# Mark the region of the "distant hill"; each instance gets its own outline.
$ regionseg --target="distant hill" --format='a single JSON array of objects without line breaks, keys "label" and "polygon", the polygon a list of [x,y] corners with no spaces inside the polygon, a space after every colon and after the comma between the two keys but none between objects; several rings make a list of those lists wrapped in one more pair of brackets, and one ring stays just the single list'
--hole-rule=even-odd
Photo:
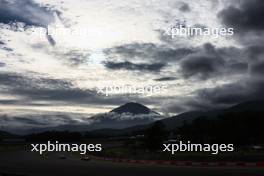
[{"label": "distant hill", "polygon": [[161,120],[166,126],[170,131],[172,129],[180,126],[184,124],[185,123],[189,123],[198,118],[198,117],[215,118],[225,113],[239,112],[252,111],[264,111],[264,101],[262,100],[258,100],[260,101],[250,101],[241,103],[230,107],[225,109],[220,109],[205,111],[193,111],[184,113],[168,118]]},{"label": "distant hill", "polygon": [[237,146],[242,145],[248,146],[251,145],[263,145],[264,141],[264,130],[263,126],[264,122],[264,116],[263,101],[253,101],[249,102],[245,102],[218,112],[217,118],[211,114],[206,113],[196,119],[191,123],[185,125],[177,129],[177,134],[188,140],[199,142],[214,143],[231,143]]},{"label": "distant hill", "polygon": [[192,121],[200,116],[202,116],[206,113],[205,112],[199,111],[191,111],[189,112],[183,113],[172,117],[161,120],[161,122],[163,122],[166,126],[167,129],[172,129],[176,127],[178,127],[184,124],[184,123],[188,123],[192,122]]},{"label": "distant hill", "polygon": [[226,110],[226,111],[233,112],[249,111],[264,111],[264,100],[259,100],[255,101],[251,101],[240,103],[227,109]]}]

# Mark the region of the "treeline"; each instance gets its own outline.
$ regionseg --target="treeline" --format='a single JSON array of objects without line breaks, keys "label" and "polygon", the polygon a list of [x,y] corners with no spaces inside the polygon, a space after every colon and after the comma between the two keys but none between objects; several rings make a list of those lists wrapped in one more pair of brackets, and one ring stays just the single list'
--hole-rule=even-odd
[{"label": "treeline", "polygon": [[263,126],[264,122],[264,112],[248,111],[241,112],[223,113],[217,117],[210,117],[202,116],[196,119],[190,123],[184,123],[184,126],[178,127],[171,131],[167,131],[165,125],[160,121],[155,122],[152,126],[144,131],[142,137],[138,138],[132,138],[128,140],[125,144],[131,151],[135,151],[138,149],[146,149],[149,151],[156,151],[161,149],[162,145],[166,140],[171,139],[176,139],[176,142],[180,140],[183,141],[190,141],[193,143],[199,143],[203,144],[207,143],[212,144],[218,143],[219,144],[233,144],[237,146],[262,145],[264,144],[264,130]]},{"label": "treeline", "polygon": [[26,136],[26,141],[31,142],[51,141],[67,142],[71,142],[80,141],[82,137],[81,133],[77,132],[70,132],[66,131],[62,132],[58,131],[50,131],[41,133],[35,134],[33,134]]},{"label": "treeline", "polygon": [[220,115],[216,118],[200,117],[195,120],[190,124],[185,123],[183,126],[173,131],[180,136],[184,140],[191,140],[192,142],[207,143],[232,143],[238,145],[264,144],[264,130],[263,126],[264,122],[264,112],[244,111],[246,112],[239,112],[225,113]]},{"label": "treeline", "polygon": [[126,148],[130,150],[132,152],[137,153],[138,150],[143,150],[147,152],[153,152],[161,150],[163,143],[168,139],[169,133],[166,129],[166,126],[160,121],[158,121],[154,123],[148,128],[143,131],[141,131],[141,134],[139,134],[130,138],[127,139],[124,144]]}]

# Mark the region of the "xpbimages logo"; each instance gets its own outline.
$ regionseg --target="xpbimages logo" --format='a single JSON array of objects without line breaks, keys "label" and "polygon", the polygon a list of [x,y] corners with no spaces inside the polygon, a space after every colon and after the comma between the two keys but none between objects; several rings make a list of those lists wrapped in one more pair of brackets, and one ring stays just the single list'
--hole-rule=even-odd
[{"label": "xpbimages logo", "polygon": [[232,144],[194,144],[189,141],[186,143],[182,142],[184,141],[179,141],[179,143],[175,144],[163,144],[163,152],[169,152],[173,155],[177,152],[209,152],[214,155],[218,154],[220,152],[233,152],[234,150],[234,145]]},{"label": "xpbimages logo", "polygon": [[97,87],[97,92],[98,94],[102,94],[106,96],[108,96],[112,94],[140,94],[148,96],[151,96],[155,94],[160,94],[165,92],[167,88],[167,86],[165,85],[157,85],[139,86],[127,84],[123,85],[115,85],[111,84],[104,87]]},{"label": "xpbimages logo", "polygon": [[41,155],[45,152],[78,152],[83,155],[84,155],[88,152],[97,152],[102,151],[102,145],[100,144],[64,144],[60,143],[57,141],[54,143],[50,143],[52,142],[48,141],[47,144],[31,144],[31,152],[37,152]]},{"label": "xpbimages logo", "polygon": [[195,25],[188,25],[186,21],[184,20],[174,20],[174,23],[171,24],[165,29],[164,34],[165,35],[171,36],[171,38],[180,37],[184,37],[203,36],[212,36],[213,38],[217,38],[221,36],[233,36],[234,34],[234,28],[218,27],[210,27]]}]

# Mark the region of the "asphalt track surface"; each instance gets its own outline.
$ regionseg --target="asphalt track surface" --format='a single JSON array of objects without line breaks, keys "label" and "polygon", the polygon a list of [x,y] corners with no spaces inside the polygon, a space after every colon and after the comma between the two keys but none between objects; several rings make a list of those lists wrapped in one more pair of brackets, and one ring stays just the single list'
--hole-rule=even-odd
[{"label": "asphalt track surface", "polygon": [[221,168],[192,167],[183,167],[169,166],[147,165],[116,163],[105,161],[92,160],[90,161],[83,161],[75,157],[69,156],[65,159],[60,159],[60,154],[53,154],[45,158],[40,157],[37,154],[29,152],[22,152],[4,152],[0,153],[0,176],[264,176],[264,168]]}]

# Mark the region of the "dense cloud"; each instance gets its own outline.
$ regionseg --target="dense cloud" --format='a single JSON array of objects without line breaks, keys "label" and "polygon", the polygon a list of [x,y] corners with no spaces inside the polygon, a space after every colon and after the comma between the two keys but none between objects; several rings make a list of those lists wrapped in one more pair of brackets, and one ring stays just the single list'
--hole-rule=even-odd
[{"label": "dense cloud", "polygon": [[257,63],[253,65],[252,65],[251,69],[251,73],[257,76],[263,76],[264,74],[264,61],[262,61]]},{"label": "dense cloud", "polygon": [[255,45],[249,46],[250,47],[246,48],[246,51],[245,51],[249,59],[249,61],[253,62],[258,61],[259,61],[263,60],[264,52],[264,47],[262,43],[257,44],[259,45]]},{"label": "dense cloud", "polygon": [[[224,25],[235,28],[235,39],[243,46],[240,50],[228,49],[213,49],[215,54],[208,58],[195,55],[182,61],[183,72],[188,72],[184,75],[191,75],[200,74],[207,78],[211,75],[219,75],[223,69],[230,68],[230,71],[241,72],[241,77],[233,82],[209,88],[202,88],[196,91],[194,91],[191,97],[183,99],[180,101],[175,101],[167,107],[169,112],[181,112],[191,110],[207,110],[213,108],[227,107],[242,102],[260,99],[264,99],[263,93],[264,85],[263,72],[264,74],[264,41],[264,25],[263,21],[264,13],[264,1],[260,0],[251,0],[253,1],[242,0],[241,3],[235,3],[220,12],[218,16]],[[231,75],[235,72],[227,72]],[[217,57],[221,61],[216,61]]]},{"label": "dense cloud", "polygon": [[132,44],[127,44],[110,48],[105,51],[105,53],[113,58],[120,57],[120,58],[125,60],[138,59],[146,61],[159,62],[174,62],[180,60],[184,57],[195,52],[193,48],[172,48],[165,46],[161,45],[157,45],[153,43],[130,43]]},{"label": "dense cloud", "polygon": [[186,59],[181,63],[181,67],[184,77],[194,77],[192,76],[198,77],[202,79],[206,79],[213,76],[218,74],[224,65],[224,60],[221,58],[212,57],[206,56],[193,56],[195,57],[190,57]]},{"label": "dense cloud", "polygon": [[183,12],[189,12],[191,10],[188,4],[183,2],[184,3],[180,4],[179,10]]},{"label": "dense cloud", "polygon": [[4,67],[6,64],[2,62],[0,62],[0,67]]},{"label": "dense cloud", "polygon": [[[160,69],[166,66],[174,66],[179,65],[180,69],[178,73],[174,71],[174,74],[181,74],[185,78],[192,78],[207,79],[228,74],[237,74],[246,73],[248,69],[248,65],[246,60],[241,49],[233,47],[217,48],[213,45],[209,43],[207,43],[199,47],[191,48],[180,48],[172,49],[168,47],[151,44],[141,44],[135,43],[135,44],[119,46],[108,50],[108,54],[115,59],[121,59],[121,62],[106,62],[105,66],[108,68],[113,69],[139,70],[160,71]],[[132,59],[143,58],[148,64],[134,64],[126,60]],[[161,62],[158,64],[154,62],[160,61]],[[175,77],[175,75],[170,75],[171,77]]]},{"label": "dense cloud", "polygon": [[31,0],[17,0],[13,1],[7,0],[0,0],[0,23],[8,24],[12,22],[21,22],[26,24],[24,25],[34,26],[45,27],[49,24],[54,21],[54,19],[53,12],[44,7],[41,6],[35,3]]},{"label": "dense cloud", "polygon": [[236,104],[244,102],[249,101],[264,99],[262,92],[264,88],[264,80],[257,78],[245,78],[232,83],[225,84],[220,86],[218,86],[211,88],[203,88],[199,90],[193,92],[193,96],[189,97],[176,97],[172,99],[170,104],[167,105],[164,109],[169,112],[173,113],[177,113],[190,111],[199,110],[206,111],[210,109],[216,109],[229,107]]},{"label": "dense cloud", "polygon": [[241,57],[242,55],[242,51],[236,48],[216,48],[211,44],[207,43],[203,47],[199,49],[199,51],[194,54],[190,55],[182,60],[180,63],[181,69],[183,76],[187,78],[194,77],[202,79],[206,79],[228,74],[246,73],[247,71],[247,66],[248,68],[246,61]]},{"label": "dense cloud", "polygon": [[[0,91],[6,94],[11,94],[15,96],[19,96],[21,100],[6,99],[0,101],[0,104],[11,105],[47,106],[52,105],[55,101],[56,104],[67,105],[77,104],[88,105],[121,105],[131,101],[141,102],[147,104],[151,104],[156,102],[153,100],[147,100],[137,95],[133,95],[119,94],[111,96],[106,96],[101,94],[95,89],[82,89],[76,86],[69,80],[64,80],[51,78],[47,78],[37,75],[31,76],[33,75],[24,76],[13,73],[4,73],[0,72]],[[46,104],[41,104],[37,101],[42,101],[49,102]]]},{"label": "dense cloud", "polygon": [[262,19],[264,16],[264,1],[262,0],[242,0],[239,7],[237,7],[231,6],[226,9],[222,10],[219,14],[220,18],[222,19],[223,23],[234,28],[236,32],[246,32],[254,30],[257,31],[262,31],[264,28],[264,22]]},{"label": "dense cloud", "polygon": [[155,79],[153,80],[157,81],[173,81],[178,79],[175,77],[164,77]]},{"label": "dense cloud", "polygon": [[245,79],[243,83],[241,79],[239,82],[237,82],[221,86],[216,88],[208,89],[201,90],[198,95],[200,96],[198,97],[205,99],[209,102],[213,104],[219,105],[223,104],[224,105],[230,105],[246,101],[261,99],[263,99],[264,97],[262,94],[262,91],[264,87],[264,81],[261,79],[254,79],[250,78],[252,79]]},{"label": "dense cloud", "polygon": [[61,101],[83,101],[89,97],[91,98],[95,96],[96,92],[89,90],[83,90],[78,88],[74,88],[71,82],[64,80],[36,77],[36,74],[34,77],[28,76],[22,76],[17,74],[11,73],[0,73],[0,86],[1,88],[10,92],[16,95],[24,96],[30,100],[38,100]]},{"label": "dense cloud", "polygon": [[121,69],[137,71],[143,71],[158,72],[163,68],[167,65],[164,63],[156,63],[150,64],[140,63],[136,64],[131,62],[125,61],[127,62],[111,62],[107,61],[109,62],[105,62],[105,66],[109,69],[117,70]]},{"label": "dense cloud", "polygon": [[[59,12],[55,10],[48,9],[47,7],[39,5],[32,0],[0,0],[0,23],[10,25],[10,29],[16,30],[21,27],[26,28],[29,26],[33,26],[47,28],[49,24],[54,22],[55,20],[54,13],[60,14],[59,13]],[[49,43],[53,46],[57,43],[56,42],[51,35],[46,35],[46,37]],[[23,25],[19,24],[17,23],[22,23]]]}]

